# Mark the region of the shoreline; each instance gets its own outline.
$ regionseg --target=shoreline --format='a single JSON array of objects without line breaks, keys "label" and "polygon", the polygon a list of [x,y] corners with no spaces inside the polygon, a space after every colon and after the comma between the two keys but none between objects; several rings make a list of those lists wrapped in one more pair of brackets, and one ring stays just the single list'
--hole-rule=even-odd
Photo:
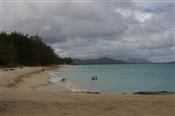
[{"label": "shoreline", "polygon": [[[56,66],[52,66],[42,67],[43,66],[35,67],[25,67],[21,69],[19,67],[15,68],[11,71],[10,70],[6,72],[7,71],[3,71],[2,76],[2,78],[0,82],[0,87],[7,89],[24,90],[34,90],[58,92],[60,91],[65,92],[83,93],[96,94],[100,94],[101,92],[96,91],[86,90],[82,88],[75,88],[77,87],[72,85],[69,83],[60,81],[63,79],[67,79],[65,77],[61,78],[55,78],[57,79],[55,82],[51,79],[54,79],[55,74],[55,70],[60,71],[61,68],[66,68],[71,66],[69,65],[54,65]],[[164,95],[175,94],[174,92],[169,91],[165,91],[161,90],[163,91],[141,91],[125,93],[126,92],[108,93],[102,93],[105,94],[131,94],[150,95]],[[8,81],[4,80],[6,77],[11,76],[10,80],[7,79],[7,80]],[[14,75],[14,73],[18,72],[20,71],[21,73]],[[4,74],[6,73],[13,73],[11,74]],[[30,71],[25,71],[28,70]],[[53,90],[56,89],[58,90]],[[44,72],[43,70],[44,68]],[[3,81],[5,82],[2,82]]]},{"label": "shoreline", "polygon": [[[128,94],[117,93],[105,94],[107,93],[94,94],[86,92],[73,92],[69,90],[65,90],[58,87],[56,91],[51,91],[51,87],[50,89],[45,88],[41,90],[36,89],[35,87],[48,84],[48,77],[49,73],[60,68],[65,66],[57,66],[59,67],[49,69],[44,71],[45,72],[33,73],[25,77],[18,83],[13,87],[4,87],[0,86],[2,90],[0,96],[0,114],[3,116],[20,116],[18,115],[27,116],[64,116],[62,115],[71,116],[98,116],[107,115],[114,116],[118,115],[123,116],[173,116],[175,115],[174,107],[175,107],[175,94],[159,95],[148,95],[132,94],[126,93]],[[15,76],[23,74],[17,71],[21,71],[22,70],[15,69],[14,71],[10,71],[6,80],[7,82],[11,80],[16,78]],[[27,74],[32,71],[39,71],[42,67],[33,67],[32,70],[28,67],[24,67],[23,73]],[[18,74],[14,74],[17,72]]]},{"label": "shoreline", "polygon": [[21,90],[30,90],[34,87],[32,86],[39,86],[43,84],[48,84],[48,77],[49,73],[53,71],[63,67],[67,67],[67,65],[55,65],[57,66],[53,66],[41,67],[42,66],[36,67],[25,67],[21,68],[17,67],[18,68],[13,68],[13,70],[6,71],[2,71],[1,74],[0,87],[4,89]]},{"label": "shoreline", "polygon": [[[59,76],[55,74],[55,72],[50,73],[52,74],[48,74],[50,75],[48,79],[48,81],[50,84],[51,86],[53,83],[53,87],[55,85],[60,85],[66,88],[67,88],[73,92],[78,93],[82,93],[97,94],[101,94],[99,93],[108,94],[133,94],[148,95],[164,95],[175,94],[175,92],[171,91],[160,90],[158,91],[141,91],[125,92],[113,92],[111,93],[98,91],[94,90],[94,91],[78,87],[73,83],[68,81],[67,80],[66,82],[67,78],[63,76],[64,77],[59,78],[61,77],[57,77]],[[58,72],[61,71],[63,70],[58,70]],[[64,78],[65,80],[66,81],[62,81]]]}]

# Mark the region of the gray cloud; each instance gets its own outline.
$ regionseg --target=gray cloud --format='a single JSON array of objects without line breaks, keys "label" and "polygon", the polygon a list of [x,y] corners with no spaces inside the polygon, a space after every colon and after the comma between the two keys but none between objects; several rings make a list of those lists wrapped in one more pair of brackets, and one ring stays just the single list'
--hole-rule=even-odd
[{"label": "gray cloud", "polygon": [[136,2],[133,0],[129,0],[122,2],[111,2],[107,3],[102,1],[103,2],[51,2],[46,3],[38,2],[3,2],[3,30],[8,32],[15,31],[19,31],[33,35],[37,33],[43,38],[43,40],[54,48],[56,53],[57,53],[61,56],[71,56],[77,58],[93,58],[97,57],[108,56],[114,58],[142,57],[149,59],[156,62],[163,61],[168,61],[175,60],[174,55],[174,51],[175,41],[174,34],[175,30],[174,23],[174,16],[175,12],[174,7],[174,3],[166,2],[155,3],[151,2]]}]

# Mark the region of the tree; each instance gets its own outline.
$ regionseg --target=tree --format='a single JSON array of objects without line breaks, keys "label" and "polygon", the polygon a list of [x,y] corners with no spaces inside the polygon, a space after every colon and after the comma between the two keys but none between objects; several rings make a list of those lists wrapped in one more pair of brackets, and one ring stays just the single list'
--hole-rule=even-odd
[{"label": "tree", "polygon": [[17,32],[13,32],[9,34],[5,33],[6,32],[1,32],[0,35],[0,65],[8,65],[17,64],[29,66],[38,65],[46,65],[57,64],[61,64],[65,63],[67,64],[72,63],[72,62],[71,58],[63,58],[59,57],[55,54],[53,49],[42,41],[42,37],[41,39],[38,35],[36,36],[31,36],[27,35]]}]

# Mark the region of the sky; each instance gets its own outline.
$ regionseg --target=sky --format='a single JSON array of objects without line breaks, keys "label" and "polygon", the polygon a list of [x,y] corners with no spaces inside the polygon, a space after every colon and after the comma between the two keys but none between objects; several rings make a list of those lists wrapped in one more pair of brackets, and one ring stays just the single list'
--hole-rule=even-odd
[{"label": "sky", "polygon": [[138,58],[145,58],[153,62],[166,62],[175,60],[175,2],[172,0],[107,0],[39,0],[1,0],[0,4],[1,22],[1,30],[8,32],[17,31],[25,33],[25,34],[34,35],[38,34],[48,45],[52,46],[57,54],[62,57],[68,57],[85,59],[92,58],[108,57],[117,59]]}]

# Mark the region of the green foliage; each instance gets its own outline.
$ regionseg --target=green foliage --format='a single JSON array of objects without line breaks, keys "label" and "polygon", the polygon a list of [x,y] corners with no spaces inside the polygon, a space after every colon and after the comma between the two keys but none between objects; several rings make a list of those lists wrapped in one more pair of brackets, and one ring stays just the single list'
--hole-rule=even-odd
[{"label": "green foliage", "polygon": [[65,64],[71,64],[73,62],[71,58],[69,57],[70,58],[65,58],[63,59]]},{"label": "green foliage", "polygon": [[13,32],[9,34],[5,33],[6,32],[1,32],[0,35],[0,65],[4,65],[5,66],[17,64],[21,65],[32,66],[42,65],[61,64],[68,64],[72,63],[72,59],[70,58],[63,58],[59,57],[55,54],[53,49],[49,46],[42,42],[41,38],[37,36],[29,36],[21,33]]}]

